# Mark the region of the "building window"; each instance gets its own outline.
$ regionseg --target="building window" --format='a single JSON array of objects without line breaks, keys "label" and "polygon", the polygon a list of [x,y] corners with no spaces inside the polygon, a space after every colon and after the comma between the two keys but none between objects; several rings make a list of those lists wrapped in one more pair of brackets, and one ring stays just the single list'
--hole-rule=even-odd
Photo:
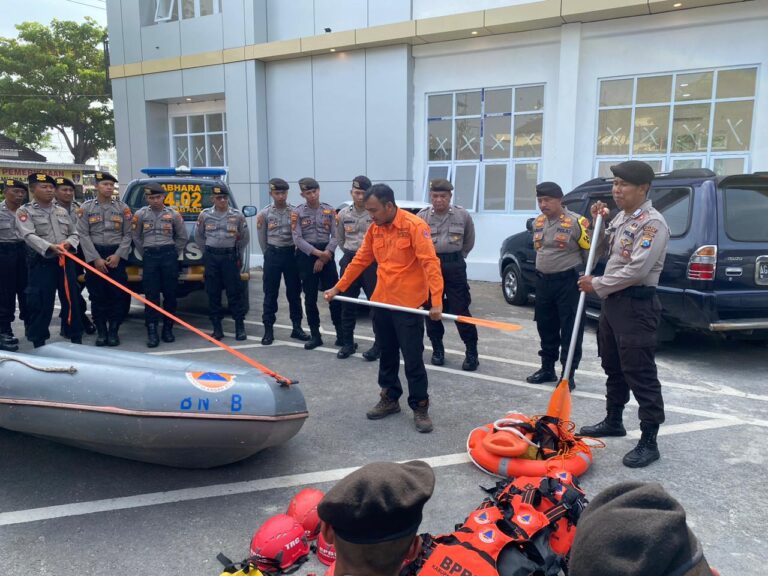
[{"label": "building window", "polygon": [[155,22],[160,22],[175,21],[181,19],[190,19],[220,13],[221,9],[221,0],[155,0]]},{"label": "building window", "polygon": [[757,68],[749,67],[610,79],[600,80],[595,170],[597,176],[610,176],[610,165],[631,158],[647,161],[658,172],[687,168],[710,168],[720,175],[748,172],[750,165],[750,151],[754,109]]},{"label": "building window", "polygon": [[214,112],[171,116],[170,121],[171,151],[171,162],[176,167],[182,166],[193,167],[227,167],[226,146],[226,118],[224,112]]},{"label": "building window", "polygon": [[454,202],[471,211],[502,212],[536,210],[535,187],[541,170],[544,85],[495,88],[427,95],[427,160],[424,193],[428,200],[429,181],[435,178],[449,178],[454,186]]}]

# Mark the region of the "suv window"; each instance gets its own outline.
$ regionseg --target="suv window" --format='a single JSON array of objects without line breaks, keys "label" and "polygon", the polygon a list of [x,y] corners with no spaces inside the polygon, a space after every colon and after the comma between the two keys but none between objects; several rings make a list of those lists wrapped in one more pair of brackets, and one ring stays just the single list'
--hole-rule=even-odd
[{"label": "suv window", "polygon": [[649,194],[653,207],[661,213],[664,217],[670,230],[670,236],[674,237],[684,235],[687,231],[689,226],[690,220],[692,189],[687,187],[663,188],[653,187]]},{"label": "suv window", "polygon": [[[213,205],[212,194],[212,188],[222,184],[213,182],[163,182],[159,179],[155,179],[167,192],[164,203],[173,208],[181,214],[185,221],[196,221],[201,211]],[[134,212],[147,204],[142,191],[141,185],[136,185],[127,193],[126,202]]]},{"label": "suv window", "polygon": [[724,188],[725,226],[726,233],[731,240],[747,242],[768,242],[768,187],[756,185],[750,187],[740,186],[728,187]]}]

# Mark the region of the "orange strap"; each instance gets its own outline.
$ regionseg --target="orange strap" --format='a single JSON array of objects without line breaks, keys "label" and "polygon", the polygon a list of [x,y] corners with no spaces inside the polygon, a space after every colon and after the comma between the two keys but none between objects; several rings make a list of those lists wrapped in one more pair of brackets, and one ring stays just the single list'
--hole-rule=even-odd
[{"label": "orange strap", "polygon": [[[280,385],[289,386],[295,382],[288,378],[273,371],[237,350],[213,338],[195,327],[163,309],[159,306],[140,295],[134,292],[79,258],[75,255],[67,251],[65,256],[80,264],[89,271],[94,273],[106,281],[117,287],[136,299],[167,317],[206,340],[212,343],[267,375],[275,378]],[[60,264],[64,258],[60,256]]]},{"label": "orange strap", "polygon": [[72,319],[72,302],[69,285],[67,272],[66,267],[66,261],[64,256],[60,254],[58,261],[59,265],[62,269],[64,278],[64,288],[65,294],[68,304],[68,314],[67,321],[68,325],[71,325]]}]

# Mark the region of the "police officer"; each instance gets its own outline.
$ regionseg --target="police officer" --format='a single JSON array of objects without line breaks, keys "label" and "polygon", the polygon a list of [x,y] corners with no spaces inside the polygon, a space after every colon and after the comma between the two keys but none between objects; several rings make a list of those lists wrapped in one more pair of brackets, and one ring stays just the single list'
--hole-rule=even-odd
[{"label": "police officer", "polygon": [[[74,226],[77,227],[81,204],[74,199],[76,190],[74,182],[68,178],[60,177],[56,177],[55,180],[54,204],[65,209],[69,214]],[[97,331],[87,314],[87,303],[82,295],[83,285],[77,282],[77,296],[79,300],[81,316],[81,321],[85,334],[92,334]],[[68,338],[68,328],[62,311],[59,316],[61,323],[61,335]],[[73,263],[78,278],[84,273],[84,269],[79,263]],[[82,260],[84,256],[82,246],[79,246],[76,255]],[[66,297],[61,292],[59,295],[60,300]]]},{"label": "police officer", "polygon": [[[430,182],[430,198],[432,207],[422,209],[417,215],[429,224],[436,252],[441,264],[441,269],[444,281],[443,308],[445,312],[459,315],[470,316],[469,307],[471,301],[470,290],[467,279],[465,259],[474,246],[475,238],[474,224],[470,215],[464,208],[451,204],[453,186],[447,179],[435,179]],[[478,338],[477,330],[474,325],[455,322],[459,333],[467,351],[461,368],[466,371],[475,371],[479,365],[477,346]],[[431,363],[439,366],[443,365],[445,360],[443,343],[444,327],[441,321],[426,320],[426,330],[433,347]]]},{"label": "police officer", "polygon": [[[624,456],[623,463],[629,467],[645,467],[660,457],[656,440],[659,427],[665,418],[662,394],[655,361],[656,335],[661,309],[656,290],[664,262],[669,234],[669,230],[664,218],[646,198],[655,174],[648,164],[638,161],[627,161],[611,167],[614,177],[612,192],[617,207],[621,210],[607,226],[604,237],[609,258],[602,276],[583,276],[577,281],[581,290],[588,293],[595,292],[603,301],[598,330],[598,345],[603,368],[606,374],[606,418],[596,425],[581,427],[580,434],[593,437],[626,436],[621,415],[631,390],[639,405],[641,437],[636,447]],[[609,212],[604,202],[596,202],[591,209],[593,215]]]},{"label": "police officer", "polygon": [[275,322],[278,308],[277,301],[281,279],[284,278],[286,295],[288,301],[292,330],[290,337],[305,342],[311,338],[303,330],[301,323],[303,316],[301,305],[301,283],[298,272],[296,251],[291,228],[291,215],[294,207],[287,202],[289,184],[281,178],[274,178],[269,181],[270,193],[273,203],[261,210],[257,215],[257,235],[264,258],[263,277],[263,290],[264,294],[262,319],[265,329],[261,344],[270,346],[274,340],[273,326]]},{"label": "police officer", "polygon": [[4,277],[0,285],[0,351],[18,351],[18,340],[12,332],[11,323],[15,320],[16,303],[17,297],[19,304],[19,319],[26,320],[26,301],[25,290],[27,283],[27,272],[25,244],[16,226],[16,211],[25,203],[27,195],[27,184],[15,179],[7,179],[1,182],[4,199],[0,204],[0,268]]},{"label": "police officer", "polygon": [[[319,289],[326,290],[334,286],[339,279],[334,258],[334,253],[337,246],[335,210],[329,205],[320,202],[320,187],[315,179],[307,177],[299,180],[301,195],[306,202],[294,209],[291,215],[291,223],[294,242],[298,250],[297,259],[299,273],[304,293],[305,309],[312,339],[305,343],[305,349],[310,350],[323,344],[320,333],[320,321],[317,301]],[[343,346],[341,326],[341,310],[340,303],[331,301],[329,305],[331,317],[336,330],[336,346]]]},{"label": "police officer", "polygon": [[[337,241],[344,254],[340,262],[340,273],[342,277],[347,266],[352,260],[360,246],[372,220],[365,207],[365,193],[372,185],[370,180],[365,176],[356,176],[352,182],[351,195],[353,203],[339,211],[337,218]],[[347,303],[342,303],[342,324],[343,346],[337,353],[337,358],[346,359],[356,351],[358,345],[354,343],[354,331],[358,309],[358,305]],[[365,291],[366,297],[370,300],[376,285],[377,264],[374,262],[354,281],[344,295],[353,298],[358,298],[361,288]],[[379,360],[380,354],[378,343],[374,340],[373,346],[362,354],[367,361]]]},{"label": "police officer", "polygon": [[[536,186],[537,203],[542,213],[533,223],[533,240],[536,253],[536,279],[535,319],[541,343],[540,355],[542,368],[526,378],[527,382],[536,384],[557,381],[554,366],[558,356],[564,368],[578,306],[579,294],[577,283],[579,267],[583,266],[590,244],[587,219],[572,212],[562,206],[563,190],[555,182],[542,182]],[[575,388],[573,375],[581,360],[584,323],[581,321],[578,334],[569,381],[571,391]]]},{"label": "police officer", "polygon": [[82,342],[82,329],[79,301],[75,296],[77,281],[75,269],[72,261],[65,256],[63,269],[59,264],[59,257],[68,251],[75,252],[80,242],[74,225],[66,210],[54,204],[55,181],[51,176],[41,173],[31,173],[28,178],[32,200],[16,210],[16,226],[27,245],[28,281],[26,291],[27,310],[26,337],[36,348],[41,347],[50,336],[49,327],[54,307],[56,291],[66,296],[61,299],[62,310],[69,328],[69,337],[72,342],[78,344]]},{"label": "police officer", "polygon": [[247,308],[246,304],[248,296],[244,289],[240,276],[240,263],[250,240],[250,235],[246,220],[242,213],[229,205],[229,192],[220,186],[212,186],[213,206],[205,209],[199,215],[195,229],[195,242],[203,252],[205,267],[205,285],[209,303],[209,313],[213,328],[212,337],[219,340],[223,337],[222,319],[223,311],[221,294],[222,289],[226,290],[228,306],[235,322],[236,340],[242,341],[247,338],[244,321]]},{"label": "police officer", "polygon": [[[95,176],[97,197],[86,201],[81,207],[77,227],[85,260],[98,270],[124,286],[127,282],[126,263],[130,253],[132,237],[131,232],[132,212],[126,204],[113,197],[114,186],[117,181],[114,176],[106,172],[97,172]],[[92,312],[97,331],[96,346],[117,346],[120,342],[118,332],[126,311],[130,305],[130,295],[92,272],[86,272],[86,284],[91,302]]]},{"label": "police officer", "polygon": [[[142,187],[148,204],[137,211],[132,220],[132,239],[138,253],[143,259],[143,288],[147,299],[159,306],[161,292],[163,297],[163,310],[175,315],[177,305],[176,292],[179,272],[178,261],[187,243],[188,234],[181,215],[170,207],[164,205],[165,191],[159,183],[149,182]],[[146,346],[153,348],[159,345],[158,331],[159,313],[149,306],[145,306],[145,319],[148,337]],[[162,332],[162,342],[174,342],[173,322],[170,318],[164,317]]]}]

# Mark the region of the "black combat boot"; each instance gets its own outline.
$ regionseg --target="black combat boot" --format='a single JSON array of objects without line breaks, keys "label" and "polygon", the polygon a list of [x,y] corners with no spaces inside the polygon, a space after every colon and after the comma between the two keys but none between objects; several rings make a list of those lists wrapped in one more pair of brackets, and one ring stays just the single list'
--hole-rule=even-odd
[{"label": "black combat boot", "polygon": [[428,433],[433,431],[433,424],[428,412],[429,402],[428,400],[423,400],[413,409],[414,413],[414,422],[416,430],[421,433]]},{"label": "black combat boot", "polygon": [[247,339],[247,335],[245,327],[244,319],[235,319],[235,332],[236,334],[235,339],[239,341],[243,341]]},{"label": "black combat boot", "polygon": [[462,365],[462,370],[467,371],[474,371],[478,368],[479,364],[478,354],[477,347],[477,342],[466,344],[466,351],[465,358]]},{"label": "black combat boot", "polygon": [[271,345],[274,341],[274,337],[273,326],[270,324],[264,324],[264,334],[261,340],[261,345]]},{"label": "black combat boot", "polygon": [[74,344],[82,344],[82,336],[80,335],[76,335],[78,336],[74,336],[70,337],[70,342]]},{"label": "black combat boot", "polygon": [[639,468],[647,466],[661,457],[657,445],[657,437],[659,426],[656,424],[641,421],[641,437],[636,447],[624,456],[623,461],[624,465],[631,468]]},{"label": "black combat boot", "polygon": [[373,344],[369,349],[362,353],[362,357],[367,361],[375,361],[379,359],[381,355],[380,349],[378,344],[375,340]]},{"label": "black combat boot", "polygon": [[17,345],[20,341],[14,336],[9,322],[0,326],[0,343],[7,345]]},{"label": "black combat boot", "polygon": [[301,325],[301,320],[292,320],[292,331],[290,335],[291,338],[306,342],[306,341],[310,340],[310,336],[304,331]]},{"label": "black combat boot", "polygon": [[217,340],[221,340],[224,336],[222,323],[222,319],[211,319],[213,330],[210,336]]},{"label": "black combat boot", "polygon": [[170,343],[175,342],[175,337],[173,333],[173,328],[174,322],[170,320],[165,320],[163,323],[161,338],[163,342]]},{"label": "black combat boot", "polygon": [[108,338],[107,333],[107,326],[105,321],[101,320],[96,320],[95,324],[97,332],[97,336],[95,342],[95,346],[100,347],[106,346]]},{"label": "black combat boot", "polygon": [[380,398],[377,404],[370,410],[366,414],[367,418],[373,420],[381,419],[392,414],[399,413],[401,410],[398,400],[391,400],[385,391],[383,389],[380,394]]},{"label": "black combat boot", "polygon": [[548,382],[557,382],[558,378],[554,368],[554,362],[544,361],[542,363],[542,367],[531,375],[526,378],[526,382],[536,384],[540,384]]},{"label": "black combat boot", "polygon": [[83,329],[86,334],[90,335],[94,334],[97,330],[97,328],[91,320],[86,314],[82,314],[82,321]]},{"label": "black combat boot", "polygon": [[337,359],[345,359],[352,355],[357,351],[358,344],[353,342],[351,343],[346,343],[341,347],[337,353]]},{"label": "black combat boot", "polygon": [[158,346],[159,344],[158,327],[157,323],[151,323],[147,325],[147,347],[154,348]]},{"label": "black combat boot", "polygon": [[433,365],[440,366],[444,365],[445,361],[445,352],[444,347],[442,341],[435,340],[431,340],[433,351],[431,357],[431,362]]},{"label": "black combat boot", "polygon": [[608,406],[606,418],[602,421],[592,426],[585,426],[580,429],[579,435],[593,437],[621,437],[626,436],[626,431],[623,425],[622,418],[623,407],[615,406]]},{"label": "black combat boot", "polygon": [[311,350],[319,346],[323,346],[323,341],[321,337],[319,327],[310,327],[311,336],[310,340],[305,343],[304,348],[307,350]]},{"label": "black combat boot", "polygon": [[120,323],[116,321],[111,321],[108,323],[107,334],[107,346],[112,347],[118,346],[120,344],[120,340],[118,334]]}]

